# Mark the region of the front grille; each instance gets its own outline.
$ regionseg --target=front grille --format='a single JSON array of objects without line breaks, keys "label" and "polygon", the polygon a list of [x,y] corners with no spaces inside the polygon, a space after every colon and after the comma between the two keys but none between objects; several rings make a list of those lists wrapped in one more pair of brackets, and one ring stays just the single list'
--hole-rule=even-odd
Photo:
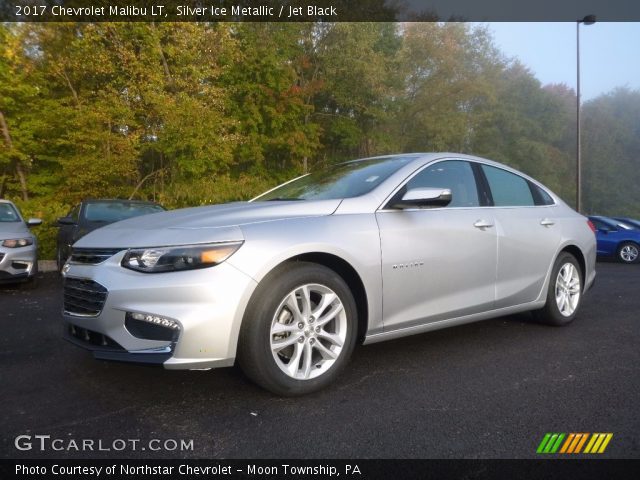
[{"label": "front grille", "polygon": [[78,342],[91,349],[98,348],[105,350],[125,351],[124,348],[109,337],[103,334],[86,329],[70,324],[67,325],[68,331],[68,335],[74,338]]},{"label": "front grille", "polygon": [[70,260],[72,263],[89,264],[96,265],[105,261],[123,249],[95,249],[73,248]]},{"label": "front grille", "polygon": [[66,313],[78,316],[98,316],[101,312],[107,297],[108,292],[106,288],[99,284],[91,280],[67,277],[64,281],[64,309]]}]

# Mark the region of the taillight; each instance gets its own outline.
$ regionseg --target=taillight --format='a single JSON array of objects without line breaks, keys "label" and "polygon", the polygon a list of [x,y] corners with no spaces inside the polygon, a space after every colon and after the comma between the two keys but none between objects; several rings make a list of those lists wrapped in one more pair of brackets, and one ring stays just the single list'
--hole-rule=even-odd
[{"label": "taillight", "polygon": [[594,224],[593,224],[591,220],[587,220],[587,223],[589,227],[592,231],[592,232],[596,233],[596,228]]}]

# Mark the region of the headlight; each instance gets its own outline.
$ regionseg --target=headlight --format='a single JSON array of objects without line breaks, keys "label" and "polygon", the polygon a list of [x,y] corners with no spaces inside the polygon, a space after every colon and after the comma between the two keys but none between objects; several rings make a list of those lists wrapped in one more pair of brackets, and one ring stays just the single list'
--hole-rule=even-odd
[{"label": "headlight", "polygon": [[171,272],[211,267],[221,263],[231,256],[241,246],[243,242],[224,243],[169,247],[156,247],[140,249],[130,249],[123,258],[121,265],[126,268],[140,272],[149,273]]},{"label": "headlight", "polygon": [[9,248],[16,248],[23,247],[31,245],[33,245],[33,239],[31,238],[22,238],[18,239],[9,239],[5,240],[2,242],[2,246]]}]

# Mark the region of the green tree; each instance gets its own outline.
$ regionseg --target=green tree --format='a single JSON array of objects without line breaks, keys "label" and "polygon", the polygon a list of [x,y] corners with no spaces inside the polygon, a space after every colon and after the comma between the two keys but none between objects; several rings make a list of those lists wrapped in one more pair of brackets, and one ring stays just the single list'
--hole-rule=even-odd
[{"label": "green tree", "polygon": [[626,88],[618,88],[608,94],[603,95],[584,104],[582,132],[583,146],[583,199],[585,212],[603,215],[620,215],[640,217],[640,132],[640,91]]},{"label": "green tree", "polygon": [[309,35],[311,25],[302,23],[256,23],[248,22],[235,25],[231,30],[238,47],[238,58],[228,69],[222,79],[229,87],[232,106],[231,114],[236,121],[236,130],[241,139],[235,152],[239,161],[238,170],[252,171],[260,175],[267,175],[269,171],[295,170],[302,171],[304,160],[314,154],[319,145],[317,125],[308,120],[313,108],[309,101],[316,86],[313,78],[304,78],[309,61],[304,48],[303,38]]}]

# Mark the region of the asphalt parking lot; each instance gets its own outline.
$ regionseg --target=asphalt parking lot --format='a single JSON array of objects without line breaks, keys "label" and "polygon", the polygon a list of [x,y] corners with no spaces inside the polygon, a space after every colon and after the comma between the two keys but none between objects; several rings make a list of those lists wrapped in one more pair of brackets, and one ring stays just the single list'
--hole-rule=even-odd
[{"label": "asphalt parking lot", "polygon": [[[3,333],[0,340],[2,426],[1,457],[11,458],[285,458],[532,458],[545,432],[612,432],[614,436],[602,457],[640,458],[640,267],[599,262],[597,283],[585,299],[578,319],[568,328],[554,328],[535,324],[527,313],[358,348],[346,372],[333,387],[311,396],[293,399],[276,397],[249,383],[237,368],[208,371],[166,371],[160,368],[95,361],[91,355],[61,340],[61,281],[55,273],[42,274],[36,291],[0,286],[0,318]],[[14,440],[17,435],[46,435],[62,439],[100,439],[109,447],[117,439],[140,439],[142,445],[150,439],[193,440],[193,451],[92,451],[16,450]]]}]

